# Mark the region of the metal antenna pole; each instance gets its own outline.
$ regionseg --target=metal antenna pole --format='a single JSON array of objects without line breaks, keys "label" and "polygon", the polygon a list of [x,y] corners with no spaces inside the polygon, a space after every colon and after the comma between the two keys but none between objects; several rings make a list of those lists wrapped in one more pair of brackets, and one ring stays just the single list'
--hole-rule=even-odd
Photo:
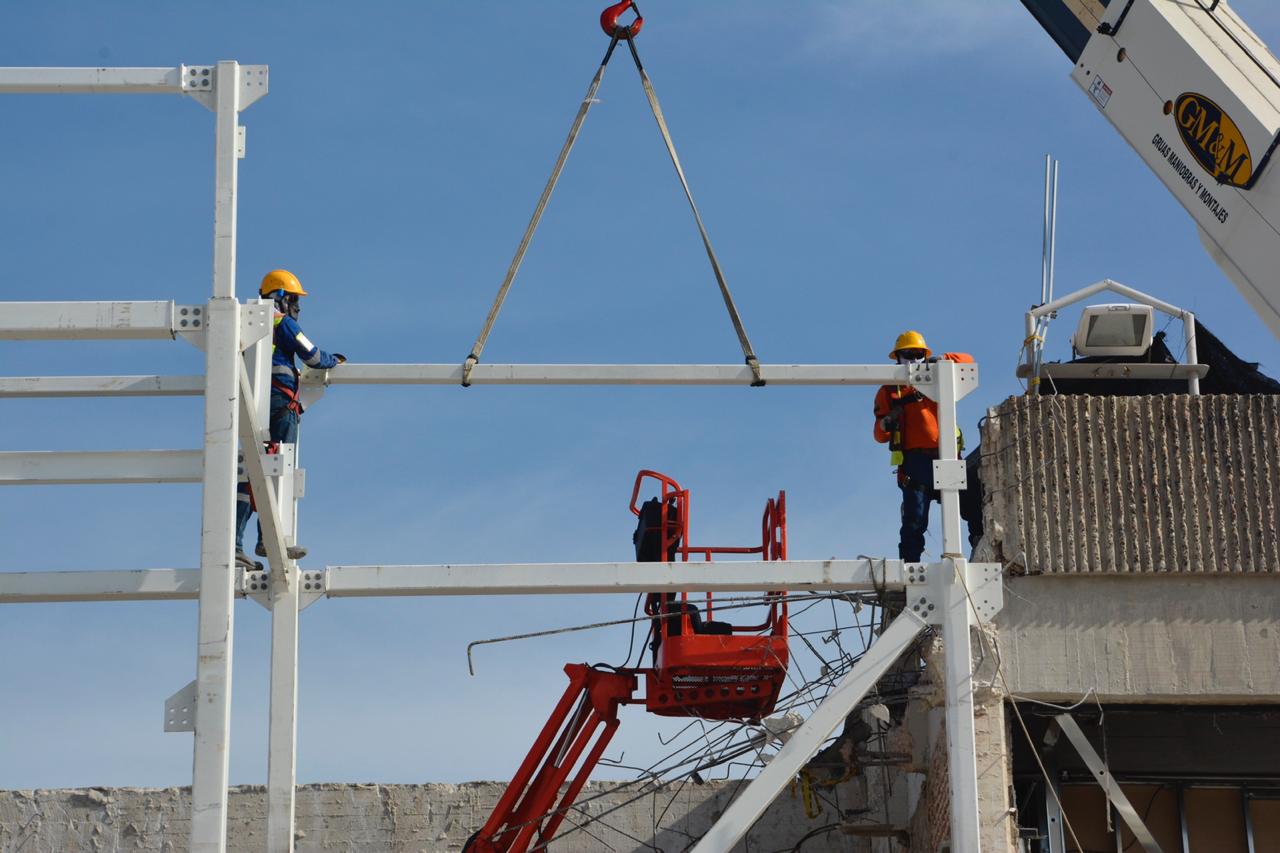
[{"label": "metal antenna pole", "polygon": [[1055,159],[1052,165],[1052,180],[1051,209],[1049,215],[1048,273],[1047,278],[1048,289],[1046,301],[1052,301],[1054,286],[1054,274],[1056,258],[1056,219],[1059,161]]},{"label": "metal antenna pole", "polygon": [[1048,303],[1049,259],[1050,250],[1049,248],[1051,220],[1051,184],[1052,158],[1051,154],[1046,154],[1045,163],[1044,207],[1042,225],[1042,283],[1040,304]]}]

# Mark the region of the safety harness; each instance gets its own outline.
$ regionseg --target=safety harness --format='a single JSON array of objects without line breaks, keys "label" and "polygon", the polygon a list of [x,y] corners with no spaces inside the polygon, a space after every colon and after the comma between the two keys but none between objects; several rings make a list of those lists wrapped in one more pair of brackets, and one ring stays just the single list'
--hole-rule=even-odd
[{"label": "safety harness", "polygon": [[[633,0],[623,0],[603,10],[599,24],[611,40],[605,55],[588,88],[566,139],[502,283],[479,336],[463,364],[462,386],[469,387],[473,368],[479,362],[483,349],[540,221],[601,84],[607,66],[619,42],[626,42],[640,76],[644,90],[667,150],[690,206],[706,252],[747,364],[753,373],[753,386],[764,386],[759,362],[753,350],[693,197],[652,84],[638,55],[634,40],[641,30],[644,20]],[[620,16],[629,9],[637,15],[629,26],[621,26],[618,22]]]},{"label": "safety harness", "polygon": [[[890,413],[896,415],[895,427],[890,434],[890,466],[897,468],[903,465],[905,457],[903,422],[905,418],[905,409],[907,405],[924,402],[927,398],[917,389],[911,386],[900,386],[895,386],[896,397],[892,398]],[[957,453],[963,454],[965,448],[964,437],[961,429],[957,423],[956,431]],[[906,393],[909,387],[910,393]]]}]

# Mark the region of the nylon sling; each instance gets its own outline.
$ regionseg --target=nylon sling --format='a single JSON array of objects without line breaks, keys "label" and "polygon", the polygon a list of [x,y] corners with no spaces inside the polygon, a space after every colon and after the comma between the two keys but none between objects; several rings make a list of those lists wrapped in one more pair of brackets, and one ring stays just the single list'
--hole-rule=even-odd
[{"label": "nylon sling", "polygon": [[765,385],[759,363],[755,355],[687,181],[653,87],[637,53],[631,28],[619,27],[613,33],[609,47],[587,90],[551,173],[528,224],[481,331],[463,365],[462,387],[469,387],[472,370],[479,361],[485,345],[573,147],[595,98],[609,62],[620,40],[625,39],[638,69],[645,92],[670,157],[689,203],[705,249],[743,352],[746,364],[752,369],[754,387]]}]

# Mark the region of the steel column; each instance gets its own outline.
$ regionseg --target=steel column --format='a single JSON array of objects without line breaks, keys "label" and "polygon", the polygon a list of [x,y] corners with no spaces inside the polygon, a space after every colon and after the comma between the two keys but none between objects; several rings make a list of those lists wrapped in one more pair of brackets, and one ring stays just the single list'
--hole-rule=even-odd
[{"label": "steel column", "polygon": [[1045,781],[1043,823],[1041,828],[1047,838],[1048,846],[1047,853],[1066,853],[1065,832],[1063,814],[1060,804],[1060,788],[1058,782],[1056,765],[1046,760],[1050,778]]},{"label": "steel column", "polygon": [[[783,747],[737,797],[693,849],[693,853],[722,853],[731,849],[749,830],[754,823],[836,728],[843,722],[857,704],[914,641],[926,623],[912,612],[904,610],[870,646],[861,658],[830,692],[815,711],[793,734]],[[970,849],[953,845],[953,849]]]},{"label": "steel column", "polygon": [[234,592],[234,532],[237,480],[237,444],[239,420],[240,316],[235,294],[235,251],[237,154],[236,149],[240,89],[238,64],[220,61],[216,70],[215,191],[213,293],[207,312],[206,351],[204,490],[203,494],[201,571],[190,849],[193,853],[225,853],[229,762]]},{"label": "steel column", "polygon": [[215,155],[215,195],[213,273],[213,297],[235,297],[235,281],[238,169],[237,145],[239,128],[240,94],[240,69],[235,61],[220,61],[216,66]]},{"label": "steel column", "polygon": [[1252,796],[1247,785],[1241,787],[1241,794],[1247,849],[1247,853],[1257,853],[1257,849],[1255,841],[1253,820],[1250,807]]},{"label": "steel column", "polygon": [[[285,558],[283,570],[273,567],[271,577],[271,663],[269,724],[267,850],[271,853],[292,853],[294,846],[294,825],[296,786],[296,744],[299,598],[300,584],[296,561]],[[277,496],[280,515],[280,529],[289,543],[296,543],[296,518],[295,478],[297,450],[296,444],[282,444],[279,451],[284,465]]]},{"label": "steel column", "polygon": [[972,657],[970,629],[973,617],[963,578],[967,572],[960,529],[959,487],[963,487],[965,475],[964,463],[959,461],[956,442],[957,364],[943,359],[937,363],[939,457],[935,465],[935,485],[940,493],[943,539],[943,563],[945,591],[943,623],[944,666],[949,775],[951,786],[951,832],[953,849],[979,852],[981,847],[977,782],[976,743],[973,708]]}]

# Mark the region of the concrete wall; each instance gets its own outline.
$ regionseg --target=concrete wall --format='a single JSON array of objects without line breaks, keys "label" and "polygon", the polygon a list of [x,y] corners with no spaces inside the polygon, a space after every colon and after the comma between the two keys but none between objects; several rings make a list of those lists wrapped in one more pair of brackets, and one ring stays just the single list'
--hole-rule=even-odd
[{"label": "concrete wall", "polygon": [[[989,628],[973,630],[972,645],[974,652],[974,720],[981,844],[984,853],[1017,853],[1016,816],[1010,807],[1009,792],[1012,781],[1009,722],[1006,713],[1005,697],[996,673],[997,657],[992,651],[996,642],[995,629]],[[945,723],[944,639],[936,636],[924,647],[925,679],[913,696],[905,724],[916,729],[923,725],[928,732],[927,777],[924,783],[924,794],[910,819],[911,853],[935,853],[950,836],[951,796]]]},{"label": "concrete wall", "polygon": [[1249,704],[1280,701],[1280,574],[1240,576],[1016,577],[1007,579],[1004,609],[996,618],[1005,673],[1012,693],[1052,701],[1075,701],[1092,689],[1105,701]]},{"label": "concrete wall", "polygon": [[[505,785],[482,782],[457,785],[311,785],[299,787],[297,798],[297,851],[416,853],[420,851],[459,851],[469,835],[485,821]],[[81,851],[153,851],[171,853],[188,849],[190,789],[91,789],[0,792],[0,851],[30,853],[77,853]],[[650,842],[669,853],[685,850],[710,827],[729,802],[736,787],[734,783],[677,784],[625,804],[635,793],[621,792],[602,794],[606,786],[591,782],[578,799],[591,816],[603,819],[549,846],[553,853],[611,850],[652,852]],[[804,835],[840,819],[829,803],[818,817],[808,819],[798,799],[784,793],[752,830],[747,845],[739,844],[734,851],[790,850]],[[230,802],[228,850],[243,851],[265,850],[266,796],[262,786],[233,787]],[[866,842],[831,831],[804,843],[804,853],[867,850]]]},{"label": "concrete wall", "polygon": [[982,434],[986,530],[996,558],[1018,573],[1276,573],[1280,566],[1280,396],[1202,396],[1096,397],[1071,395],[1011,398],[990,412]]}]

